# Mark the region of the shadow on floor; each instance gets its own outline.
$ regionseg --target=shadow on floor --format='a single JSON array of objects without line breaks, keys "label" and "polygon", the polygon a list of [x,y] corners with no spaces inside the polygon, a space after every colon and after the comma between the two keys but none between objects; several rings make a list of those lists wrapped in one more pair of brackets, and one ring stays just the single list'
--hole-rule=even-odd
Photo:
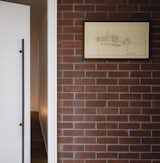
[{"label": "shadow on floor", "polygon": [[39,120],[39,117],[38,112],[31,112],[31,163],[47,163],[47,156],[44,143],[43,138],[41,131]]}]

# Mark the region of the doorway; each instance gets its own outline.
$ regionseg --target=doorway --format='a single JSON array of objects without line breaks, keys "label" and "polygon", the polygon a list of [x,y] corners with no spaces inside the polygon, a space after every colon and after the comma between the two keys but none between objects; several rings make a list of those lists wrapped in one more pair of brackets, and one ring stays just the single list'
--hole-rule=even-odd
[{"label": "doorway", "polygon": [[[48,49],[48,52],[45,53],[45,56],[49,56],[44,59],[41,54],[40,56],[41,57],[36,60],[37,61],[45,66],[40,69],[39,70],[41,74],[42,71],[42,79],[41,77],[36,80],[36,81],[44,79],[44,77],[46,77],[44,81],[42,83],[45,85],[41,91],[44,97],[45,94],[47,98],[48,95],[48,100],[43,97],[38,97],[37,99],[42,102],[40,108],[42,108],[42,112],[38,116],[41,122],[41,129],[43,134],[43,138],[46,145],[46,151],[48,151],[48,155],[50,155],[48,162],[51,163],[56,162],[57,156],[57,140],[56,122],[56,112],[57,114],[56,107],[57,100],[56,89],[56,74],[55,69],[57,65],[56,64],[56,34],[56,25],[55,21],[57,16],[53,19],[52,20],[50,19],[55,17],[56,11],[56,1],[50,0],[48,2],[48,12],[46,9],[46,21],[47,19],[47,11],[48,13],[48,19],[52,21],[48,21],[48,33],[46,33],[46,37],[48,34],[48,38],[47,40],[47,36],[45,41],[46,43],[48,39],[49,45],[46,45],[44,49]],[[30,157],[30,147],[29,143],[30,138],[28,129],[30,129],[29,119],[30,111],[26,112],[25,116],[26,126],[24,127],[26,134],[25,133],[24,146],[25,146],[24,151],[24,161],[25,163],[29,163]],[[27,0],[22,0],[24,1],[18,0],[10,0],[8,1],[13,2],[20,3],[30,5],[31,1]],[[39,39],[36,44],[37,49],[41,48],[42,43]],[[36,107],[31,107],[33,112],[35,111],[39,112]],[[31,69],[31,73],[35,71],[36,72],[37,72],[38,68],[37,67],[32,71],[32,66]],[[50,42],[51,40],[54,41],[54,49]],[[54,93],[51,93],[48,88],[52,88]],[[29,96],[29,90],[27,90],[27,95],[25,96]],[[47,108],[49,113],[55,113],[47,115]],[[54,62],[49,61],[49,59],[54,59]],[[34,53],[40,53],[40,51],[38,50]],[[55,68],[53,69],[49,71],[49,68]],[[53,97],[55,97],[55,101],[53,101]],[[37,77],[37,73],[36,73],[35,74],[35,76]],[[52,12],[51,9],[55,9]],[[55,118],[53,120],[53,114]],[[54,58],[53,56],[52,57],[54,51]],[[33,101],[36,102],[35,98]],[[47,77],[47,74],[51,74],[49,75]],[[34,89],[36,88],[33,85]],[[32,105],[32,100],[31,101],[31,105]],[[53,125],[52,122],[53,122],[55,124]],[[29,61],[27,61],[28,63],[29,65]],[[29,78],[25,80],[29,80]],[[52,109],[54,106],[54,110]],[[47,29],[47,26],[46,28],[43,29]],[[52,124],[54,128],[52,126],[51,128]],[[31,44],[32,45],[35,43]],[[43,102],[41,101],[44,100]],[[32,98],[32,94],[31,97]]]}]

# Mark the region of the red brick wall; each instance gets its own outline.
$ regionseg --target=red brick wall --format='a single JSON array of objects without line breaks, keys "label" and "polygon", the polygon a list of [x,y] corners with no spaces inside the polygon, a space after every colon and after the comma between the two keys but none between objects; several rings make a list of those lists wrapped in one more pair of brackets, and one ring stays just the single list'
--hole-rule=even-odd
[{"label": "red brick wall", "polygon": [[[58,137],[59,163],[160,163],[160,0],[58,0],[58,114]],[[83,25],[84,21],[115,21],[121,20],[128,21],[151,21],[150,60],[85,60],[83,56]]]}]

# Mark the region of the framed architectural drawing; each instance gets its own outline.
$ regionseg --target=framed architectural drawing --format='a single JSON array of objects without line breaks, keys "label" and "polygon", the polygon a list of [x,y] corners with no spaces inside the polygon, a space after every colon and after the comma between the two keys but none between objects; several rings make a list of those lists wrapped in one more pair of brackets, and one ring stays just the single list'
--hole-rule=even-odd
[{"label": "framed architectural drawing", "polygon": [[149,58],[149,22],[85,22],[84,29],[85,27],[84,40],[84,57],[87,59],[97,59],[95,58],[114,59],[145,59]]}]

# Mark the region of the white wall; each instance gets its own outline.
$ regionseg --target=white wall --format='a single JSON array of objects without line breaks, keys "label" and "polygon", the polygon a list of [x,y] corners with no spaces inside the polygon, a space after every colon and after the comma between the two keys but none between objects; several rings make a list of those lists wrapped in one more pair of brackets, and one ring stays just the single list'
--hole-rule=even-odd
[{"label": "white wall", "polygon": [[47,1],[45,0],[43,2],[43,14],[42,19],[43,17],[42,32],[42,48],[41,65],[41,85],[40,102],[40,108],[39,115],[41,127],[45,143],[47,150],[47,130],[48,126],[47,122],[48,118],[48,114],[47,97]]},{"label": "white wall", "polygon": [[37,3],[37,1],[36,0],[32,0],[31,3],[31,110],[38,111],[39,111],[40,107],[40,100],[41,74],[40,68],[41,65],[40,60],[42,53],[42,25],[43,21],[42,16],[42,6],[43,1],[41,0]]}]

